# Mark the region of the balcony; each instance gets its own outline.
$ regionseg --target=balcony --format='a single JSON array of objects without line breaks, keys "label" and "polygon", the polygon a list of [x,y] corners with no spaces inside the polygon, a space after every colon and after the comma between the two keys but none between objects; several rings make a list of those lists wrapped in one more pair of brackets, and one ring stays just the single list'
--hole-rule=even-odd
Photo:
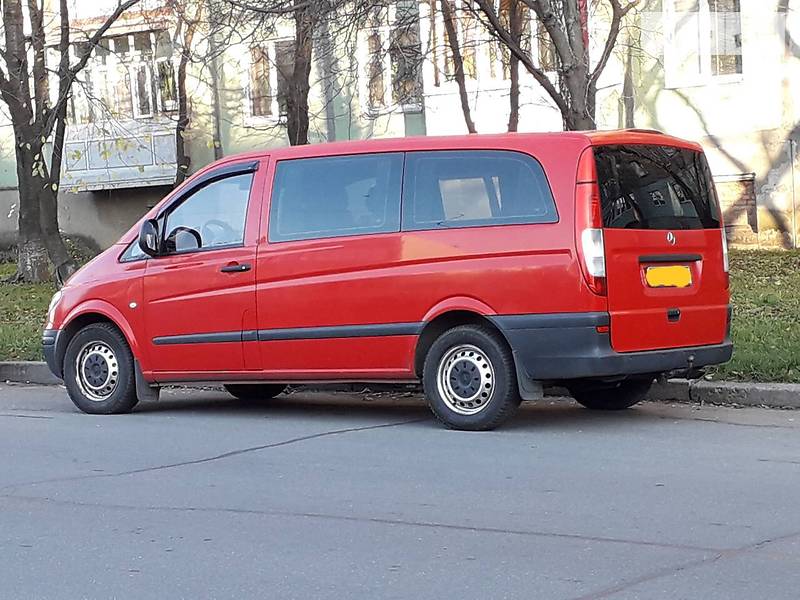
[{"label": "balcony", "polygon": [[62,188],[73,192],[150,186],[169,185],[174,184],[177,166],[176,155],[176,135],[174,122],[168,118],[154,118],[146,121],[131,120],[105,123],[102,127],[96,124],[82,125],[70,125],[67,130],[62,171]]}]

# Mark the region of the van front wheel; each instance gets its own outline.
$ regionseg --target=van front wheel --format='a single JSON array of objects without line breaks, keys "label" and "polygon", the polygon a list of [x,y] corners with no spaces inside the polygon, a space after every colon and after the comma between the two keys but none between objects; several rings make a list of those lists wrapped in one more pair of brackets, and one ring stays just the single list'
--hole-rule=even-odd
[{"label": "van front wheel", "polygon": [[430,408],[438,419],[448,428],[473,431],[494,429],[515,412],[520,402],[513,357],[504,340],[496,331],[481,325],[462,325],[446,331],[432,345],[426,356],[423,371],[423,385]]},{"label": "van front wheel", "polygon": [[651,387],[653,382],[652,377],[642,379],[631,379],[622,381],[615,384],[574,384],[568,387],[570,392],[577,402],[589,409],[613,411],[630,408],[644,399]]},{"label": "van front wheel", "polygon": [[109,323],[100,322],[88,325],[78,331],[68,344],[64,359],[64,381],[68,394],[73,402],[81,411],[91,414],[116,414],[129,412],[137,403],[133,356],[124,337],[116,327]]}]

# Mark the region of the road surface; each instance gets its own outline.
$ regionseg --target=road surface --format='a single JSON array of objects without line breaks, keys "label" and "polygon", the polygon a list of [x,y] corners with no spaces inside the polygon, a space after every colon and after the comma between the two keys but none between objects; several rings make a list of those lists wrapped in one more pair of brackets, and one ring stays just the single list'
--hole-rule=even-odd
[{"label": "road surface", "polygon": [[237,599],[576,599],[797,599],[800,595],[800,412],[645,404],[624,413],[596,414],[564,399],[528,405],[503,429],[487,433],[446,432],[436,424],[418,398],[299,393],[256,407],[242,407],[220,391],[174,390],[130,415],[106,417],[78,414],[61,387],[0,386],[0,598]]}]

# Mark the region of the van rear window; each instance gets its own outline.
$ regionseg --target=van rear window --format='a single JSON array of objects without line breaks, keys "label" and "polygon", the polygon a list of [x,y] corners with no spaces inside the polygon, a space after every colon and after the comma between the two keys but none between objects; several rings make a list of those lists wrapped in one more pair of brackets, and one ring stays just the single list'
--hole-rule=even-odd
[{"label": "van rear window", "polygon": [[606,228],[653,229],[707,229],[720,227],[717,199],[707,162],[701,152],[668,146],[650,145],[610,145],[594,147],[602,209],[603,223]]}]

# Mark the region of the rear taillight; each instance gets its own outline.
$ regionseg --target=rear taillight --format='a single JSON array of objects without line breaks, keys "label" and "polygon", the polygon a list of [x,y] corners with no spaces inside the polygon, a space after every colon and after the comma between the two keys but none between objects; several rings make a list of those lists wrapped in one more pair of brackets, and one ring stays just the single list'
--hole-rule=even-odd
[{"label": "rear taillight", "polygon": [[600,194],[593,151],[590,147],[582,153],[578,167],[575,204],[576,210],[576,234],[582,269],[587,285],[595,294],[602,295],[607,294],[605,254]]},{"label": "rear taillight", "polygon": [[721,235],[722,252],[724,276],[725,280],[726,288],[728,288],[730,283],[729,266],[730,268],[729,261],[728,246],[726,236],[726,232],[724,226],[720,227]]},{"label": "rear taillight", "polygon": [[604,242],[602,229],[596,228],[586,228],[581,233],[581,246],[583,257],[585,272],[589,286],[596,294],[605,294],[606,289],[605,282],[606,275],[605,260]]},{"label": "rear taillight", "polygon": [[725,228],[723,227],[720,229],[721,233],[722,252],[723,258],[723,266],[724,272],[729,273],[729,263],[728,246],[726,236]]}]

